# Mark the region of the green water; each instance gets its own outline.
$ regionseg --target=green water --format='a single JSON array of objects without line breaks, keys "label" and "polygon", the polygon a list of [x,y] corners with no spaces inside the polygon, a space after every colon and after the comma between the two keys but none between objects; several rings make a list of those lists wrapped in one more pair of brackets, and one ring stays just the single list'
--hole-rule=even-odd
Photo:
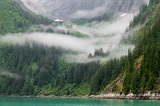
[{"label": "green water", "polygon": [[50,98],[26,98],[10,97],[0,97],[0,106],[160,106],[160,101],[151,101],[147,100],[149,101],[135,100],[112,100],[96,99],[70,99],[64,98],[66,99]]}]

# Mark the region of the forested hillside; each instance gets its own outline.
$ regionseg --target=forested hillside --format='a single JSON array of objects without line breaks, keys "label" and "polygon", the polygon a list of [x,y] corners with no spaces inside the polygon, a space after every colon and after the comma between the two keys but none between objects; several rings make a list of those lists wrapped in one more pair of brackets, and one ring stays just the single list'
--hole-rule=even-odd
[{"label": "forested hillside", "polygon": [[136,47],[133,51],[129,51],[128,56],[127,64],[126,64],[124,72],[124,77],[125,75],[123,86],[123,92],[126,94],[131,92],[135,94],[136,93],[143,93],[147,91],[158,92],[160,92],[160,83],[159,85],[160,77],[160,14],[159,9],[160,11],[160,4],[159,6],[160,0],[150,0],[150,4],[148,7],[144,7],[142,8],[142,12],[138,17],[137,16],[133,22],[134,23],[141,24],[145,23],[145,26],[139,32],[140,34],[138,42],[136,43]]},{"label": "forested hillside", "polygon": [[31,12],[27,11],[26,10],[21,8],[19,5],[19,4],[16,3],[12,0],[0,0],[0,34],[9,33],[23,32],[26,31],[29,27],[30,26],[34,24],[49,24],[50,22],[51,21],[41,16],[37,16],[37,15]]},{"label": "forested hillside", "polygon": [[[94,62],[87,65],[85,64],[70,64],[64,61],[62,56],[66,51],[60,48],[56,48],[54,47],[50,48],[46,46],[28,42],[24,46],[20,45],[13,45],[0,43],[0,68],[1,66],[0,73],[0,94],[9,94],[32,95],[36,95],[41,94],[50,95],[48,94],[61,95],[72,94],[76,95],[81,94],[85,94],[89,93],[89,81],[92,75],[97,68],[99,64]],[[5,35],[3,34],[12,33],[23,32],[27,31],[29,27],[33,25],[44,24],[49,24],[51,21],[43,17],[35,15],[36,14],[26,11],[13,1],[11,0],[0,0],[0,10],[1,8],[0,15],[0,21],[1,23],[0,34]],[[79,86],[83,80],[84,83],[80,89]],[[81,90],[82,87],[85,90]],[[93,63],[93,67],[91,66]]]},{"label": "forested hillside", "polygon": [[[112,92],[121,93],[127,94],[132,92],[136,94],[145,92],[149,90],[155,92],[160,92],[160,27],[160,0],[151,0],[149,6],[145,5],[141,7],[140,13],[134,18],[130,25],[129,30],[141,24],[142,28],[132,36],[138,35],[138,39],[136,39],[134,51],[128,50],[128,56],[123,56],[119,59],[113,59],[107,62],[103,63],[98,61],[94,61],[89,63],[69,63],[64,60],[63,54],[72,51],[63,50],[62,48],[54,47],[49,47],[42,44],[37,44],[34,42],[27,42],[23,45],[15,45],[3,43],[0,44],[0,67],[1,65],[0,74],[0,95],[9,95],[13,94],[24,95],[77,95],[98,94],[102,92],[108,84],[110,84],[117,79],[121,80],[121,84],[116,83],[110,88]],[[0,0],[0,9],[3,11],[0,11],[0,34],[9,33],[13,33],[26,31],[29,26],[36,24],[47,24],[51,22],[47,19],[28,12],[20,8],[16,3],[11,0]],[[100,48],[100,52],[95,51],[94,55],[102,54]]]},{"label": "forested hillside", "polygon": [[[130,29],[139,25],[140,25],[144,26],[133,36],[138,35],[137,41],[135,44],[136,48],[132,51],[128,50],[128,55],[123,69],[122,70],[122,74],[118,76],[120,77],[119,82],[117,80],[117,83],[109,89],[107,87],[104,92],[118,92],[126,94],[131,93],[137,94],[142,93],[146,93],[144,92],[151,91],[156,93],[160,93],[160,44],[160,14],[159,10],[160,10],[159,0],[150,0],[150,2],[149,6],[145,5],[142,6],[141,9],[140,13],[134,18],[132,23],[130,25]],[[120,81],[121,83],[123,85],[120,85]]]}]

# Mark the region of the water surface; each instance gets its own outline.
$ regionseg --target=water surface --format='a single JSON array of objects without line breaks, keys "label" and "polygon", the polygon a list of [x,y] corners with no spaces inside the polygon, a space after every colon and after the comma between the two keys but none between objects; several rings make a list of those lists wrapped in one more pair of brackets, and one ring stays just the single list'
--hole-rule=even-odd
[{"label": "water surface", "polygon": [[0,106],[160,106],[160,101],[152,100],[147,100],[149,101],[145,100],[114,100],[98,99],[79,99],[63,98],[28,98],[12,97],[0,97]]}]

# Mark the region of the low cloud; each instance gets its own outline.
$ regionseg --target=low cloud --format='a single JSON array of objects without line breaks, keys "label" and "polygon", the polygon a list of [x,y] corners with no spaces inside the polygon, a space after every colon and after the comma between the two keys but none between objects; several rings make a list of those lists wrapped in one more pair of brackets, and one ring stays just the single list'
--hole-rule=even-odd
[{"label": "low cloud", "polygon": [[1,76],[4,77],[10,78],[19,79],[21,77],[16,74],[12,73],[8,71],[4,71],[0,70],[0,78]]},{"label": "low cloud", "polygon": [[91,10],[79,10],[70,16],[70,18],[73,18],[71,19],[76,18],[74,19],[79,18],[89,18],[96,17],[96,16],[104,14],[104,13],[106,9],[105,7],[97,7]]},{"label": "low cloud", "polygon": [[83,52],[86,51],[86,48],[83,47],[86,47],[91,48],[91,44],[92,40],[91,42],[87,42],[91,39],[86,39],[74,37],[72,36],[59,34],[45,33],[40,33],[36,32],[38,33],[29,33],[23,34],[25,33],[15,34],[13,36],[13,34],[1,37],[0,41],[5,43],[5,42],[13,44],[17,44],[17,43],[21,45],[23,45],[27,42],[34,42],[39,44],[43,44],[50,47],[54,46],[59,47],[64,49],[68,49],[70,50]]},{"label": "low cloud", "polygon": [[117,18],[117,19],[111,22],[104,22],[92,24],[92,22],[90,27],[84,26],[79,26],[72,24],[73,27],[67,29],[67,27],[63,26],[66,30],[73,30],[86,34],[90,35],[89,36],[85,38],[80,38],[69,35],[66,35],[54,33],[41,33],[39,32],[29,33],[9,34],[5,36],[1,36],[0,38],[0,42],[15,44],[25,45],[26,42],[34,42],[38,44],[43,44],[49,47],[53,47],[51,46],[62,48],[66,50],[69,50],[74,51],[78,54],[64,54],[64,55],[68,61],[81,62],[86,62],[94,60],[102,60],[102,58],[97,57],[99,58],[89,59],[87,58],[90,53],[94,54],[96,48],[97,49],[103,48],[104,53],[105,52],[109,52],[111,54],[105,59],[108,59],[121,56],[127,54],[127,52],[128,48],[132,48],[135,46],[131,45],[120,45],[120,43],[123,37],[124,37],[122,33],[124,32],[126,28],[129,24],[133,17],[133,14],[126,14],[125,16],[121,17],[122,13]]}]

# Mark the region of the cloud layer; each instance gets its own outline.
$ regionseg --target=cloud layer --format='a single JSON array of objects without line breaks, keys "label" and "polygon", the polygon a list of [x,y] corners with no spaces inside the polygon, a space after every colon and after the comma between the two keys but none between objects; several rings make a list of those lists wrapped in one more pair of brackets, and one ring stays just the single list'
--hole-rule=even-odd
[{"label": "cloud layer", "polygon": [[71,57],[73,58],[68,58],[74,60],[77,62],[82,62],[88,60],[88,58],[87,58],[89,54],[90,53],[94,54],[95,50],[96,49],[103,48],[104,53],[105,52],[109,52],[111,53],[109,57],[107,57],[107,59],[109,58],[118,57],[122,55],[127,54],[127,49],[129,48],[133,48],[133,45],[124,45],[120,44],[121,39],[124,37],[122,33],[124,32],[126,28],[129,24],[133,17],[133,14],[124,14],[126,15],[120,14],[120,16],[115,20],[109,23],[107,22],[95,23],[91,24],[91,27],[83,26],[79,26],[72,24],[72,26],[74,27],[66,29],[68,28],[64,26],[61,27],[64,29],[69,30],[73,30],[78,31],[85,34],[88,34],[89,36],[85,38],[80,38],[69,35],[66,35],[54,33],[38,33],[40,32],[31,33],[9,34],[0,38],[0,42],[2,42],[16,44],[24,45],[27,42],[35,42],[38,44],[43,44],[49,47],[55,46],[53,47],[59,47],[64,49],[74,51],[79,53],[77,54],[65,54],[66,57]]}]

